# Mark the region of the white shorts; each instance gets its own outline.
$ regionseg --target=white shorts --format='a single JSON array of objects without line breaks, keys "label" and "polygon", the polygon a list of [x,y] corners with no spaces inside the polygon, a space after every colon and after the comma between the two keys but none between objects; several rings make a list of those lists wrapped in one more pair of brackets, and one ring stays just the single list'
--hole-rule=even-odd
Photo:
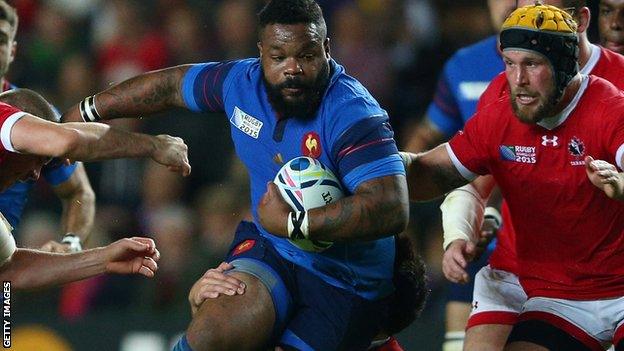
[{"label": "white shorts", "polygon": [[537,320],[544,321],[562,330],[571,335],[593,350],[603,350],[612,343],[617,344],[624,336],[624,297],[611,299],[584,301],[539,297],[529,298],[524,306],[518,321],[529,320]]},{"label": "white shorts", "polygon": [[504,324],[511,325],[515,324],[519,315],[522,311],[522,306],[527,300],[527,296],[519,283],[518,278],[515,274],[502,270],[492,269],[489,265],[482,268],[475,276],[472,309],[467,326],[468,329],[474,326],[486,324]]}]

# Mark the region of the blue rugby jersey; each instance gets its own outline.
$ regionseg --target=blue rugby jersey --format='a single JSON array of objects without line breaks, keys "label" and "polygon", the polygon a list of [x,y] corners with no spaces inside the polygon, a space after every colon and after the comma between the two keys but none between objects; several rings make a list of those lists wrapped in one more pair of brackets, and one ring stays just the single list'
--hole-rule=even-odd
[{"label": "blue rugby jersey", "polygon": [[[24,182],[18,181],[5,191],[0,193],[0,211],[14,228],[17,228],[20,221],[23,210],[27,201],[28,193],[35,183],[34,181],[30,181]],[[55,186],[60,184],[68,180],[76,169],[76,164],[66,165],[54,161],[43,167],[41,175],[50,185]],[[3,91],[11,90],[16,88],[16,86],[6,83],[3,87]]]},{"label": "blue rugby jersey", "polygon": [[351,243],[337,243],[322,253],[306,252],[291,244],[289,240],[269,234],[259,224],[256,208],[266,190],[267,181],[272,181],[283,164],[293,158],[300,156],[310,156],[318,159],[333,171],[341,181],[348,196],[362,182],[384,176],[405,174],[393,137],[387,114],[360,83],[346,74],[343,67],[331,60],[331,76],[329,84],[315,118],[305,120],[292,118],[278,120],[270,104],[265,90],[259,58],[226,62],[197,64],[191,67],[184,78],[183,95],[188,108],[195,111],[224,111],[230,121],[231,135],[238,155],[245,165],[250,174],[252,208],[255,223],[284,258],[313,272],[332,285],[346,289],[368,299],[376,299],[387,295],[393,290],[392,279],[394,256],[394,240],[392,236],[374,241]]},{"label": "blue rugby jersey", "polygon": [[435,126],[448,138],[452,136],[463,127],[466,121],[475,113],[478,100],[492,79],[504,70],[504,64],[497,48],[497,36],[495,35],[457,51],[446,63],[443,72],[438,81],[433,100],[426,111],[430,121]]}]

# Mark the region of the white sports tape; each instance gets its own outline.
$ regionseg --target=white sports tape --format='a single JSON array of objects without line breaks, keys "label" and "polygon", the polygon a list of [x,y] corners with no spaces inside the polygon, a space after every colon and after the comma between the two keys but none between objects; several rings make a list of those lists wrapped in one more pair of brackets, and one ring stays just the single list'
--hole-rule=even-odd
[{"label": "white sports tape", "polygon": [[0,212],[0,266],[5,264],[7,260],[11,257],[16,250],[17,249],[15,241],[11,233],[13,229],[12,227],[3,215]]},{"label": "white sports tape", "polygon": [[440,207],[442,214],[444,239],[443,248],[445,251],[452,242],[459,239],[476,242],[478,241],[478,234],[481,229],[485,205],[485,201],[470,183],[449,193]]}]

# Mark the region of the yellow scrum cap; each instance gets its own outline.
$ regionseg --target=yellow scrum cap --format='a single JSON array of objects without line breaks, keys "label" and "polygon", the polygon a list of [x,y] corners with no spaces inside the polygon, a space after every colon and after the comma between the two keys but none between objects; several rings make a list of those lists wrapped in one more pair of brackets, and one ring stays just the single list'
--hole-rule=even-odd
[{"label": "yellow scrum cap", "polygon": [[502,31],[508,28],[517,27],[531,29],[539,31],[546,31],[562,33],[576,33],[578,27],[572,16],[562,9],[553,6],[536,3],[537,4],[522,7],[517,9],[508,16],[502,26]]},{"label": "yellow scrum cap", "polygon": [[501,51],[512,50],[526,50],[536,52],[546,57],[552,66],[555,83],[560,94],[562,94],[565,88],[571,80],[578,72],[578,57],[579,51],[578,46],[577,25],[572,16],[562,9],[553,6],[537,4],[521,7],[512,12],[503,24],[500,36]]}]

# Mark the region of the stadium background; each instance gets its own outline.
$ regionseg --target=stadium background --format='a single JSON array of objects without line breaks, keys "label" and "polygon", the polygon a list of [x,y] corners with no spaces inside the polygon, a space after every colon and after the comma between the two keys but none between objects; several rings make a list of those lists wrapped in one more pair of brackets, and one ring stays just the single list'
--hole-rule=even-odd
[{"label": "stadium background", "polygon": [[[206,269],[215,266],[223,256],[237,222],[247,215],[248,192],[244,173],[234,159],[227,120],[221,115],[194,115],[179,111],[159,118],[113,122],[124,128],[151,133],[166,133],[183,137],[188,144],[193,173],[189,179],[178,178],[152,162],[120,160],[87,165],[87,170],[97,195],[96,223],[88,246],[92,247],[138,233],[150,235],[156,239],[162,254],[159,272],[154,280],[123,276],[105,276],[50,290],[12,294],[13,350],[123,350],[162,351],[184,330],[191,317],[186,298],[191,285]],[[10,81],[19,86],[36,89],[62,110],[110,84],[142,72],[178,64],[256,56],[255,14],[263,0],[14,0],[9,2],[18,8],[20,23],[17,37],[18,52],[9,74]],[[320,2],[326,14],[333,57],[346,66],[347,72],[361,80],[389,112],[400,144],[427,107],[443,62],[457,49],[492,34],[486,0],[325,0]],[[428,265],[431,295],[422,317],[398,337],[407,350],[439,350],[443,334],[444,282],[440,269],[441,246],[436,203],[413,208],[410,229]],[[41,181],[32,194],[16,237],[20,246],[37,247],[59,235],[60,204],[46,184]],[[589,2],[594,16],[597,9],[595,0]],[[595,37],[595,26],[591,26],[590,39]]]}]

